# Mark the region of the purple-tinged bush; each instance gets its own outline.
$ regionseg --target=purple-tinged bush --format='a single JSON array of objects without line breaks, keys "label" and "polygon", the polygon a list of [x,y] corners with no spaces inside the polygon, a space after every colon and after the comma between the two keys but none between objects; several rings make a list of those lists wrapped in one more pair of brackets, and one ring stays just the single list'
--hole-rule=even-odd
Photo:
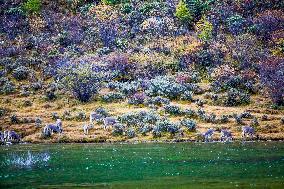
[{"label": "purple-tinged bush", "polygon": [[145,103],[147,96],[143,93],[135,93],[135,94],[128,98],[128,104],[135,105],[140,105]]},{"label": "purple-tinged bush", "polygon": [[280,57],[271,57],[265,61],[263,61],[260,67],[260,78],[262,82],[268,90],[269,93],[272,100],[274,104],[279,105],[284,105],[284,59]]},{"label": "purple-tinged bush", "polygon": [[261,12],[253,21],[255,25],[255,29],[254,30],[257,35],[257,36],[261,37],[265,40],[267,40],[271,38],[271,34],[275,31],[279,30],[284,29],[284,20],[283,11],[279,10],[266,10],[268,11]]},{"label": "purple-tinged bush", "polygon": [[199,72],[178,72],[175,77],[176,82],[182,84],[191,83],[195,83],[200,82],[200,77],[198,73]]},{"label": "purple-tinged bush", "polygon": [[93,96],[98,93],[98,92],[100,88],[102,79],[102,75],[99,73],[94,72],[92,67],[91,65],[83,64],[67,64],[66,66],[62,66],[59,70],[57,77],[58,82],[67,88],[66,89],[70,91],[76,99],[77,99],[82,102],[86,102],[90,101]]},{"label": "purple-tinged bush", "polygon": [[134,77],[135,64],[135,63],[130,62],[128,56],[125,54],[119,54],[113,53],[115,54],[110,54],[107,60],[106,61],[107,66],[106,66],[109,71],[111,75],[112,79],[121,80],[123,81],[131,79]]}]

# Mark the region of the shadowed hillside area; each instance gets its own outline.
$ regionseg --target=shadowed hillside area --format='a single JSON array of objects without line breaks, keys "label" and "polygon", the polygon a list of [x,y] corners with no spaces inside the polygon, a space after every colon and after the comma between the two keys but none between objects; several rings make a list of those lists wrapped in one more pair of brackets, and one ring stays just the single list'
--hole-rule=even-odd
[{"label": "shadowed hillside area", "polygon": [[[18,137],[25,142],[43,143],[60,142],[173,141],[184,141],[235,140],[284,140],[284,1],[276,0],[100,0],[0,0],[0,141],[18,141]],[[9,131],[7,137],[3,131]]]}]

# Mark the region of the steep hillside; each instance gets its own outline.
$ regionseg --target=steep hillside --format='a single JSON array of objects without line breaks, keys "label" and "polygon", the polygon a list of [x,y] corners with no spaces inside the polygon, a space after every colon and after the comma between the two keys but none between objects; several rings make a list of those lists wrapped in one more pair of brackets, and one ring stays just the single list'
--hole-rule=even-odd
[{"label": "steep hillside", "polygon": [[[241,139],[242,126],[249,126],[255,129],[254,139],[273,140],[284,140],[284,2],[279,0],[242,0],[238,1],[224,0],[97,0],[10,0],[0,2],[0,131],[15,130],[26,142],[81,142],[175,140],[199,140],[202,133],[213,127],[215,132],[213,138],[219,139],[221,130],[227,129],[232,132],[234,139]],[[53,123],[60,118],[63,124],[63,133],[44,136],[43,129],[46,124]],[[91,111],[102,117],[94,121],[94,126],[86,136],[83,131],[83,124],[89,124],[89,118]],[[103,130],[104,120],[114,119],[118,122]]]}]

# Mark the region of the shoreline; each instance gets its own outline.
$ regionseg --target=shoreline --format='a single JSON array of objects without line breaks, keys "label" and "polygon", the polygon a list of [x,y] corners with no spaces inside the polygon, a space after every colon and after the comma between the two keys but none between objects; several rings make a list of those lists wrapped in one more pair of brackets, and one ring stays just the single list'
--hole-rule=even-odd
[{"label": "shoreline", "polygon": [[44,141],[40,142],[36,141],[30,142],[24,142],[16,143],[4,144],[0,145],[0,146],[15,145],[34,144],[45,144],[49,145],[56,144],[156,144],[163,143],[167,144],[174,143],[201,143],[199,144],[206,143],[229,143],[248,142],[283,142],[284,140],[284,139],[260,139],[254,140],[256,139],[250,140],[246,140],[236,139],[231,141],[223,142],[218,140],[214,140],[209,142],[200,141],[189,139],[176,139],[172,140],[168,139],[166,140],[126,140],[106,141],[92,141],[88,142],[84,141],[63,141],[65,142],[57,141],[48,142]]}]

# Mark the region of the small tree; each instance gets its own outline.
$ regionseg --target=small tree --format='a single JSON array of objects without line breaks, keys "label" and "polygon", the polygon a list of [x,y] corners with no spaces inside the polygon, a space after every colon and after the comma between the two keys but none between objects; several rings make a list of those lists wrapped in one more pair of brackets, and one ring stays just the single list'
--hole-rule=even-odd
[{"label": "small tree", "polygon": [[41,5],[41,0],[28,0],[23,4],[23,8],[25,12],[32,13],[38,13],[41,9],[42,3]]},{"label": "small tree", "polygon": [[58,74],[57,79],[62,86],[72,93],[75,98],[82,102],[86,102],[90,101],[93,96],[93,95],[97,94],[99,89],[100,89],[100,83],[102,78],[99,73],[93,71],[92,66],[87,64],[77,64],[75,65],[71,64],[64,67],[60,68]]},{"label": "small tree", "polygon": [[183,1],[185,0],[180,0],[176,8],[176,12],[175,15],[181,22],[185,23],[189,23],[193,21],[193,18],[191,14],[189,8],[188,10],[187,4]]},{"label": "small tree", "polygon": [[284,58],[278,57],[271,57],[266,60],[267,61],[262,62],[260,69],[260,75],[262,83],[266,86],[271,97],[273,102],[277,105],[284,105]]},{"label": "small tree", "polygon": [[202,19],[197,22],[195,26],[198,34],[198,38],[205,42],[206,42],[212,38],[213,25],[203,17]]}]

